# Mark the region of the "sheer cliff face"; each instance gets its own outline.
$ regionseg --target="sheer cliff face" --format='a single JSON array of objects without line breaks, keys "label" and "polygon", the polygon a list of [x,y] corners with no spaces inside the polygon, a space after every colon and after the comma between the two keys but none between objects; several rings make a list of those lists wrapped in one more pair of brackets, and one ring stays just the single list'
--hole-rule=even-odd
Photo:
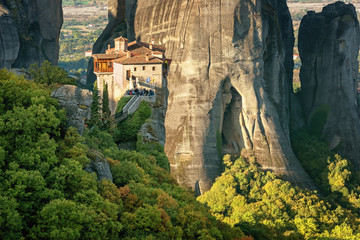
[{"label": "sheer cliff face", "polygon": [[350,4],[346,4],[342,2],[338,2],[333,4],[326,6],[321,13],[309,12],[302,20],[299,33],[299,50],[302,63],[301,73],[300,75],[302,88],[301,92],[302,96],[302,104],[306,117],[307,122],[314,132],[325,138],[328,142],[331,149],[336,148],[344,157],[348,157],[353,160],[357,169],[360,169],[360,117],[357,106],[357,98],[356,93],[358,73],[358,63],[357,59],[359,48],[359,25],[354,7]]},{"label": "sheer cliff face", "polygon": [[44,0],[24,0],[20,1],[10,0],[0,0],[0,68],[19,68],[26,67],[35,62],[40,63],[47,59],[57,65],[59,50],[59,39],[61,26],[63,21],[61,0],[54,0],[50,1]]},{"label": "sheer cliff face", "polygon": [[166,48],[166,57],[172,59],[168,81],[168,105],[165,122],[166,132],[165,150],[169,158],[174,175],[181,184],[190,186],[200,193],[207,189],[211,183],[221,172],[219,154],[224,153],[239,154],[242,148],[253,150],[258,160],[265,169],[270,169],[292,181],[311,188],[312,184],[307,175],[292,152],[289,139],[289,97],[292,67],[292,52],[293,36],[290,16],[285,1],[255,0],[250,1],[240,0],[180,0],[176,1],[160,0],[127,0],[127,19],[131,29],[129,36],[149,42],[153,38],[155,42],[165,44]]}]

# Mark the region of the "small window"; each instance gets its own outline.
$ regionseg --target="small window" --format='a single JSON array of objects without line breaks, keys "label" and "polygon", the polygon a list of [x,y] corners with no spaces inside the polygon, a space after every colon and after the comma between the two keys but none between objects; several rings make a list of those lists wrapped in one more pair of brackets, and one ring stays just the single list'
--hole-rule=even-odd
[{"label": "small window", "polygon": [[108,62],[108,67],[111,68],[112,66],[112,62]]},{"label": "small window", "polygon": [[145,70],[147,68],[144,66],[143,65],[142,70]]},{"label": "small window", "polygon": [[156,67],[155,67],[152,68],[154,72],[156,69]]},{"label": "small window", "polygon": [[137,71],[137,69],[138,68],[134,67],[134,71]]}]

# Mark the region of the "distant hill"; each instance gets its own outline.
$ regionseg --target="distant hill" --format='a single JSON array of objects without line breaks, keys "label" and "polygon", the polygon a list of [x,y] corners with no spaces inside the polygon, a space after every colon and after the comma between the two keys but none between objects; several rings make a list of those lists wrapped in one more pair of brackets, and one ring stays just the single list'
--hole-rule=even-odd
[{"label": "distant hill", "polygon": [[91,5],[96,6],[100,6],[107,5],[107,0],[94,0],[90,1],[84,0],[63,0],[63,6],[87,6]]}]

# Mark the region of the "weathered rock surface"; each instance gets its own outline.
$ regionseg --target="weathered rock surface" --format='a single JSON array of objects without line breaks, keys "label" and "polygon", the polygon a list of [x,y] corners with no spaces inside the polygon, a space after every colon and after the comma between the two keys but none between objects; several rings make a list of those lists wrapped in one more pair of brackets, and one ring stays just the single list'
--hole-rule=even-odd
[{"label": "weathered rock surface", "polygon": [[0,0],[0,68],[26,68],[33,63],[40,63],[47,59],[56,65],[58,61],[59,49],[59,42],[60,30],[63,22],[62,7],[62,0],[54,0],[50,1],[44,0],[24,0],[20,1],[10,0]]},{"label": "weathered rock surface", "polygon": [[293,37],[291,19],[285,0],[255,0],[251,1],[239,0],[180,0],[176,1],[160,0],[127,0],[126,16],[129,26],[134,25],[133,29],[128,29],[128,36],[147,42],[154,38],[156,43],[166,44],[166,57],[173,60],[168,78],[169,99],[165,122],[166,132],[165,150],[171,164],[172,172],[180,184],[187,185],[202,192],[208,189],[215,177],[219,175],[221,161],[218,154],[222,149],[228,153],[238,154],[243,147],[252,150],[263,167],[284,176],[288,180],[312,188],[312,182],[296,158],[292,150],[289,138],[289,112],[290,84],[292,68],[292,51]]},{"label": "weathered rock surface", "polygon": [[331,149],[337,148],[343,157],[348,157],[354,162],[357,169],[360,170],[360,117],[359,110],[357,106],[357,89],[358,63],[357,59],[360,41],[359,24],[354,6],[350,4],[346,4],[342,2],[337,2],[324,7],[321,13],[309,12],[302,20],[299,33],[299,50],[302,63],[300,76],[301,82],[301,93],[302,105],[307,123],[314,132],[324,137],[328,142]]},{"label": "weathered rock surface", "polygon": [[152,114],[149,120],[144,124],[142,126],[139,132],[139,133],[142,137],[144,143],[155,143],[153,142],[159,143],[164,146],[165,142],[165,127],[164,129],[165,113],[166,111],[161,107],[154,107],[153,105],[152,110]]},{"label": "weathered rock surface", "polygon": [[89,164],[84,170],[91,173],[96,173],[98,182],[104,179],[106,179],[112,181],[113,181],[112,173],[111,172],[110,167],[105,157],[100,153],[94,150],[89,150],[88,155],[88,157],[92,160]]},{"label": "weathered rock surface", "polygon": [[10,69],[12,65],[15,61],[17,57],[19,52],[20,44],[17,30],[14,24],[13,20],[9,14],[9,10],[0,4],[0,69],[5,67]]},{"label": "weathered rock surface", "polygon": [[65,85],[53,91],[53,93],[50,95],[58,100],[60,105],[65,108],[68,122],[68,125],[77,128],[80,134],[83,134],[85,121],[90,119],[91,112],[90,108],[92,100],[92,92],[88,90],[81,89],[75,86],[71,85]]}]

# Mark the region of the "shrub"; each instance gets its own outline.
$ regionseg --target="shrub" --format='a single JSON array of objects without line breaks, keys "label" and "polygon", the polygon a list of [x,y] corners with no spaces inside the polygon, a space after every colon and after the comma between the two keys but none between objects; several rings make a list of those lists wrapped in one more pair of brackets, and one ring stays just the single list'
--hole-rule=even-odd
[{"label": "shrub", "polygon": [[75,85],[75,79],[69,77],[68,73],[63,69],[60,67],[52,65],[49,61],[44,61],[40,67],[37,63],[30,65],[29,71],[31,78],[37,83],[45,84],[51,86],[49,85],[60,84],[68,84]]},{"label": "shrub", "polygon": [[117,125],[117,129],[115,133],[115,140],[117,143],[122,142],[136,141],[138,132],[141,128],[141,126],[145,123],[146,119],[150,117],[151,115],[151,109],[148,102],[143,101],[142,103],[141,101],[139,108],[135,111],[133,115],[128,117],[125,121],[121,122]]},{"label": "shrub", "polygon": [[116,109],[116,113],[121,112],[121,111],[129,101],[130,101],[131,97],[124,97],[126,96],[122,97],[119,101]]}]

